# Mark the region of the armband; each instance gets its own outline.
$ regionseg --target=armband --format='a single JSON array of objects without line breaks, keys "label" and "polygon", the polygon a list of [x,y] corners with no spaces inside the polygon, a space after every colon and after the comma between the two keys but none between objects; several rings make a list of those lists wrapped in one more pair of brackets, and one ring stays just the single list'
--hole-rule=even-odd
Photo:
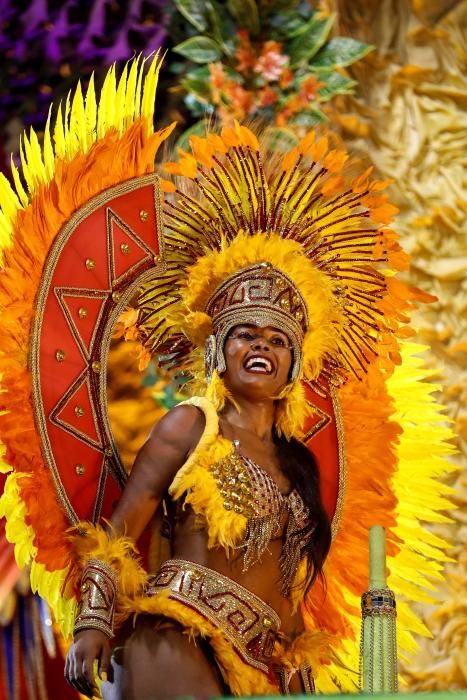
[{"label": "armband", "polygon": [[117,576],[114,570],[104,562],[96,559],[90,559],[86,566],[81,577],[79,610],[75,622],[73,634],[86,629],[96,629],[101,631],[110,638],[114,637],[113,627],[118,587],[117,582]]}]

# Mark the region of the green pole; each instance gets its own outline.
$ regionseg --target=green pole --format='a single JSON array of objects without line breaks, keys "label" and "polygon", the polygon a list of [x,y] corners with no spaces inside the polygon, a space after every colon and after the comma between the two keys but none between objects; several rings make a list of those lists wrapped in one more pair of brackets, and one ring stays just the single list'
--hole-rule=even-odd
[{"label": "green pole", "polygon": [[385,531],[382,526],[377,525],[370,527],[369,536],[369,589],[362,596],[362,620],[360,670],[361,679],[360,684],[363,691],[369,693],[397,691],[397,673],[396,622],[396,612],[394,594],[387,586],[386,573],[386,552]]}]

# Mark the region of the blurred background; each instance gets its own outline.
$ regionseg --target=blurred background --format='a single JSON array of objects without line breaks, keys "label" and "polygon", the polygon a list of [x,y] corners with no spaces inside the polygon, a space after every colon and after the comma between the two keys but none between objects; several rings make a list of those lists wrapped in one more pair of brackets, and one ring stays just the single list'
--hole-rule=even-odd
[{"label": "blurred background", "polygon": [[[160,47],[167,52],[158,90],[157,127],[177,119],[173,145],[186,147],[190,133],[202,133],[207,119],[221,124],[233,119],[262,121],[270,132],[295,141],[306,129],[327,121],[347,148],[373,164],[378,177],[394,179],[389,195],[400,210],[396,225],[413,263],[405,275],[410,282],[439,298],[415,318],[418,342],[427,345],[426,364],[439,370],[433,380],[442,387],[440,398],[457,436],[457,470],[448,480],[455,489],[455,509],[432,529],[450,544],[444,584],[435,583],[439,606],[426,605],[419,610],[433,637],[421,640],[418,654],[402,668],[403,691],[467,689],[467,233],[466,229],[467,93],[467,0],[179,0],[170,3],[163,0],[0,1],[0,169],[10,178],[10,157],[20,163],[20,132],[32,126],[41,135],[51,101],[66,103],[68,91],[80,80],[84,89],[93,73],[98,88],[110,63],[116,61],[120,69],[135,54],[149,55]],[[56,634],[46,604],[30,592],[25,572],[18,571],[0,520],[0,700],[73,698],[73,691],[63,685],[62,643]],[[141,373],[133,343],[115,338],[109,358],[108,383],[109,412],[115,437],[128,468],[154,422],[181,399],[177,389],[151,364]]]}]

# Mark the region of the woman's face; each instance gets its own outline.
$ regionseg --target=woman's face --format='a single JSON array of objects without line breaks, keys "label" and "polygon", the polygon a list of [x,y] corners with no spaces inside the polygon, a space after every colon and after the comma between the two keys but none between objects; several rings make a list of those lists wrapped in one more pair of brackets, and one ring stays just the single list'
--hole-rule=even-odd
[{"label": "woman's face", "polygon": [[224,382],[233,395],[244,395],[249,398],[275,398],[288,382],[292,361],[292,353],[290,340],[285,333],[271,326],[261,327],[249,324],[235,326],[227,337],[224,348],[224,353],[226,364],[226,371],[223,375]]}]

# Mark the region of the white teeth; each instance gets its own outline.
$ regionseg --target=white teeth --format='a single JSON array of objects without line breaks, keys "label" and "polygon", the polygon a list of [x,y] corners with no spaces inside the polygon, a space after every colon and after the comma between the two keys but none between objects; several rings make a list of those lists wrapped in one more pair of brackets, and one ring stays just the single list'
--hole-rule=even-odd
[{"label": "white teeth", "polygon": [[259,356],[253,356],[255,357],[250,357],[245,365],[246,369],[256,369],[262,371],[263,369],[267,372],[272,372],[272,365],[270,361],[266,358]]}]

